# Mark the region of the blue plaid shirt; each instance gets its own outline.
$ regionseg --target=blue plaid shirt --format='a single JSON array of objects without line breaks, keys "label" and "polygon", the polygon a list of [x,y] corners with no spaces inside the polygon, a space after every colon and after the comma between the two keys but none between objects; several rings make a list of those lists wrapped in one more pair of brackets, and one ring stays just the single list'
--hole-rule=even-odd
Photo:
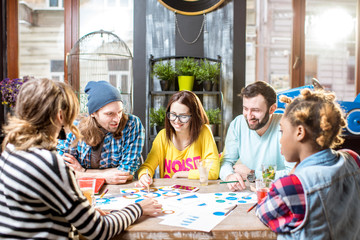
[{"label": "blue plaid shirt", "polygon": [[[105,137],[101,153],[100,168],[112,168],[117,167],[119,170],[128,172],[133,175],[137,171],[141,164],[141,154],[145,137],[144,128],[139,118],[128,113],[129,118],[122,133],[124,133],[120,139],[115,139],[112,133],[108,132]],[[61,156],[66,152],[74,156],[84,168],[91,168],[90,161],[92,147],[87,144],[83,141],[79,141],[77,145],[73,147],[70,147],[71,143],[75,140],[75,136],[70,132],[67,136],[67,140],[58,140],[57,150]],[[78,121],[74,124],[77,125]]]}]

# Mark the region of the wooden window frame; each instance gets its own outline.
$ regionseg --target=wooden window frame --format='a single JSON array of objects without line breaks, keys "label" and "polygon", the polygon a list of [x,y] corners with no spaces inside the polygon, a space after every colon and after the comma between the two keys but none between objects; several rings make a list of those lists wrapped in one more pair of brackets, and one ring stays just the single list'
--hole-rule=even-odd
[{"label": "wooden window frame", "polygon": [[[306,4],[306,0],[293,0],[292,2],[294,15],[293,22],[292,50],[290,69],[291,83],[291,88],[302,86],[305,84],[305,33],[305,26]],[[357,15],[356,17],[357,21],[356,30],[357,28],[356,42],[356,46],[355,83],[356,95],[360,94],[360,51],[359,46],[360,34],[360,0],[357,0]]]},{"label": "wooden window frame", "polygon": [[[7,14],[7,70],[9,78],[19,78],[19,56],[18,33],[19,29],[18,24],[18,1],[7,0],[7,12],[12,14]],[[78,27],[79,25],[79,8],[80,0],[64,0],[64,66],[64,76],[65,82],[68,82],[67,77],[67,65],[66,63],[67,55],[78,39],[79,31]],[[74,89],[79,90],[79,83],[73,83]]]}]

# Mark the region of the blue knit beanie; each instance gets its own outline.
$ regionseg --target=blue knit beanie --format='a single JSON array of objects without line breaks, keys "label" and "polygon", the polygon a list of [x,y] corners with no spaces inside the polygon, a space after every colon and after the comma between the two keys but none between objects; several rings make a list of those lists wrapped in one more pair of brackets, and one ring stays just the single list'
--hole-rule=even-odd
[{"label": "blue knit beanie", "polygon": [[91,114],[95,112],[104,106],[112,102],[117,101],[122,101],[121,95],[119,91],[108,82],[106,81],[89,81],[85,87],[85,91],[88,95],[88,101],[87,105],[89,114]]}]

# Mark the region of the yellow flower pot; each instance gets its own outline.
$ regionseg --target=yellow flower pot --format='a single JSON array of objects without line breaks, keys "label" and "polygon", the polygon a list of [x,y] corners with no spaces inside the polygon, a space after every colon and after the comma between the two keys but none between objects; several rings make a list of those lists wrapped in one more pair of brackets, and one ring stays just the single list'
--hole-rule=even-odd
[{"label": "yellow flower pot", "polygon": [[194,76],[178,76],[179,90],[180,91],[185,90],[192,91],[194,83]]}]

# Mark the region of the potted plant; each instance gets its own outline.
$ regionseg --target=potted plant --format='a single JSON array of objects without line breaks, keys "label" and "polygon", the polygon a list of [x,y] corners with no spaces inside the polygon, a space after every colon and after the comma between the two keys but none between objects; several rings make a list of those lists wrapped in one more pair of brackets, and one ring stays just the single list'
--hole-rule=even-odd
[{"label": "potted plant", "polygon": [[166,110],[165,108],[161,106],[160,108],[156,110],[155,108],[150,108],[150,125],[151,127],[156,129],[156,133],[157,133],[162,129],[163,129],[165,124]]},{"label": "potted plant", "polygon": [[170,89],[171,85],[174,80],[176,76],[176,72],[174,66],[170,63],[172,62],[168,61],[165,63],[161,61],[156,63],[153,68],[153,72],[152,74],[157,77],[160,81],[160,83],[162,91],[167,91]]},{"label": "potted plant", "polygon": [[194,79],[197,72],[199,68],[198,63],[194,60],[196,59],[188,57],[177,61],[176,64],[176,70],[178,77],[179,86],[179,90],[187,90],[192,91],[194,83]]},{"label": "potted plant", "polygon": [[196,80],[204,85],[203,86],[203,87],[205,91],[210,91],[212,90],[214,85],[218,83],[219,79],[220,71],[220,63],[215,63],[213,64],[208,61],[206,59],[202,61],[201,62],[198,72],[197,70]]},{"label": "potted plant", "polygon": [[218,135],[218,131],[217,131],[219,123],[220,125],[221,123],[221,110],[218,108],[214,108],[216,109],[210,109],[206,110],[206,113],[209,120],[209,125],[211,129],[214,136]]}]

